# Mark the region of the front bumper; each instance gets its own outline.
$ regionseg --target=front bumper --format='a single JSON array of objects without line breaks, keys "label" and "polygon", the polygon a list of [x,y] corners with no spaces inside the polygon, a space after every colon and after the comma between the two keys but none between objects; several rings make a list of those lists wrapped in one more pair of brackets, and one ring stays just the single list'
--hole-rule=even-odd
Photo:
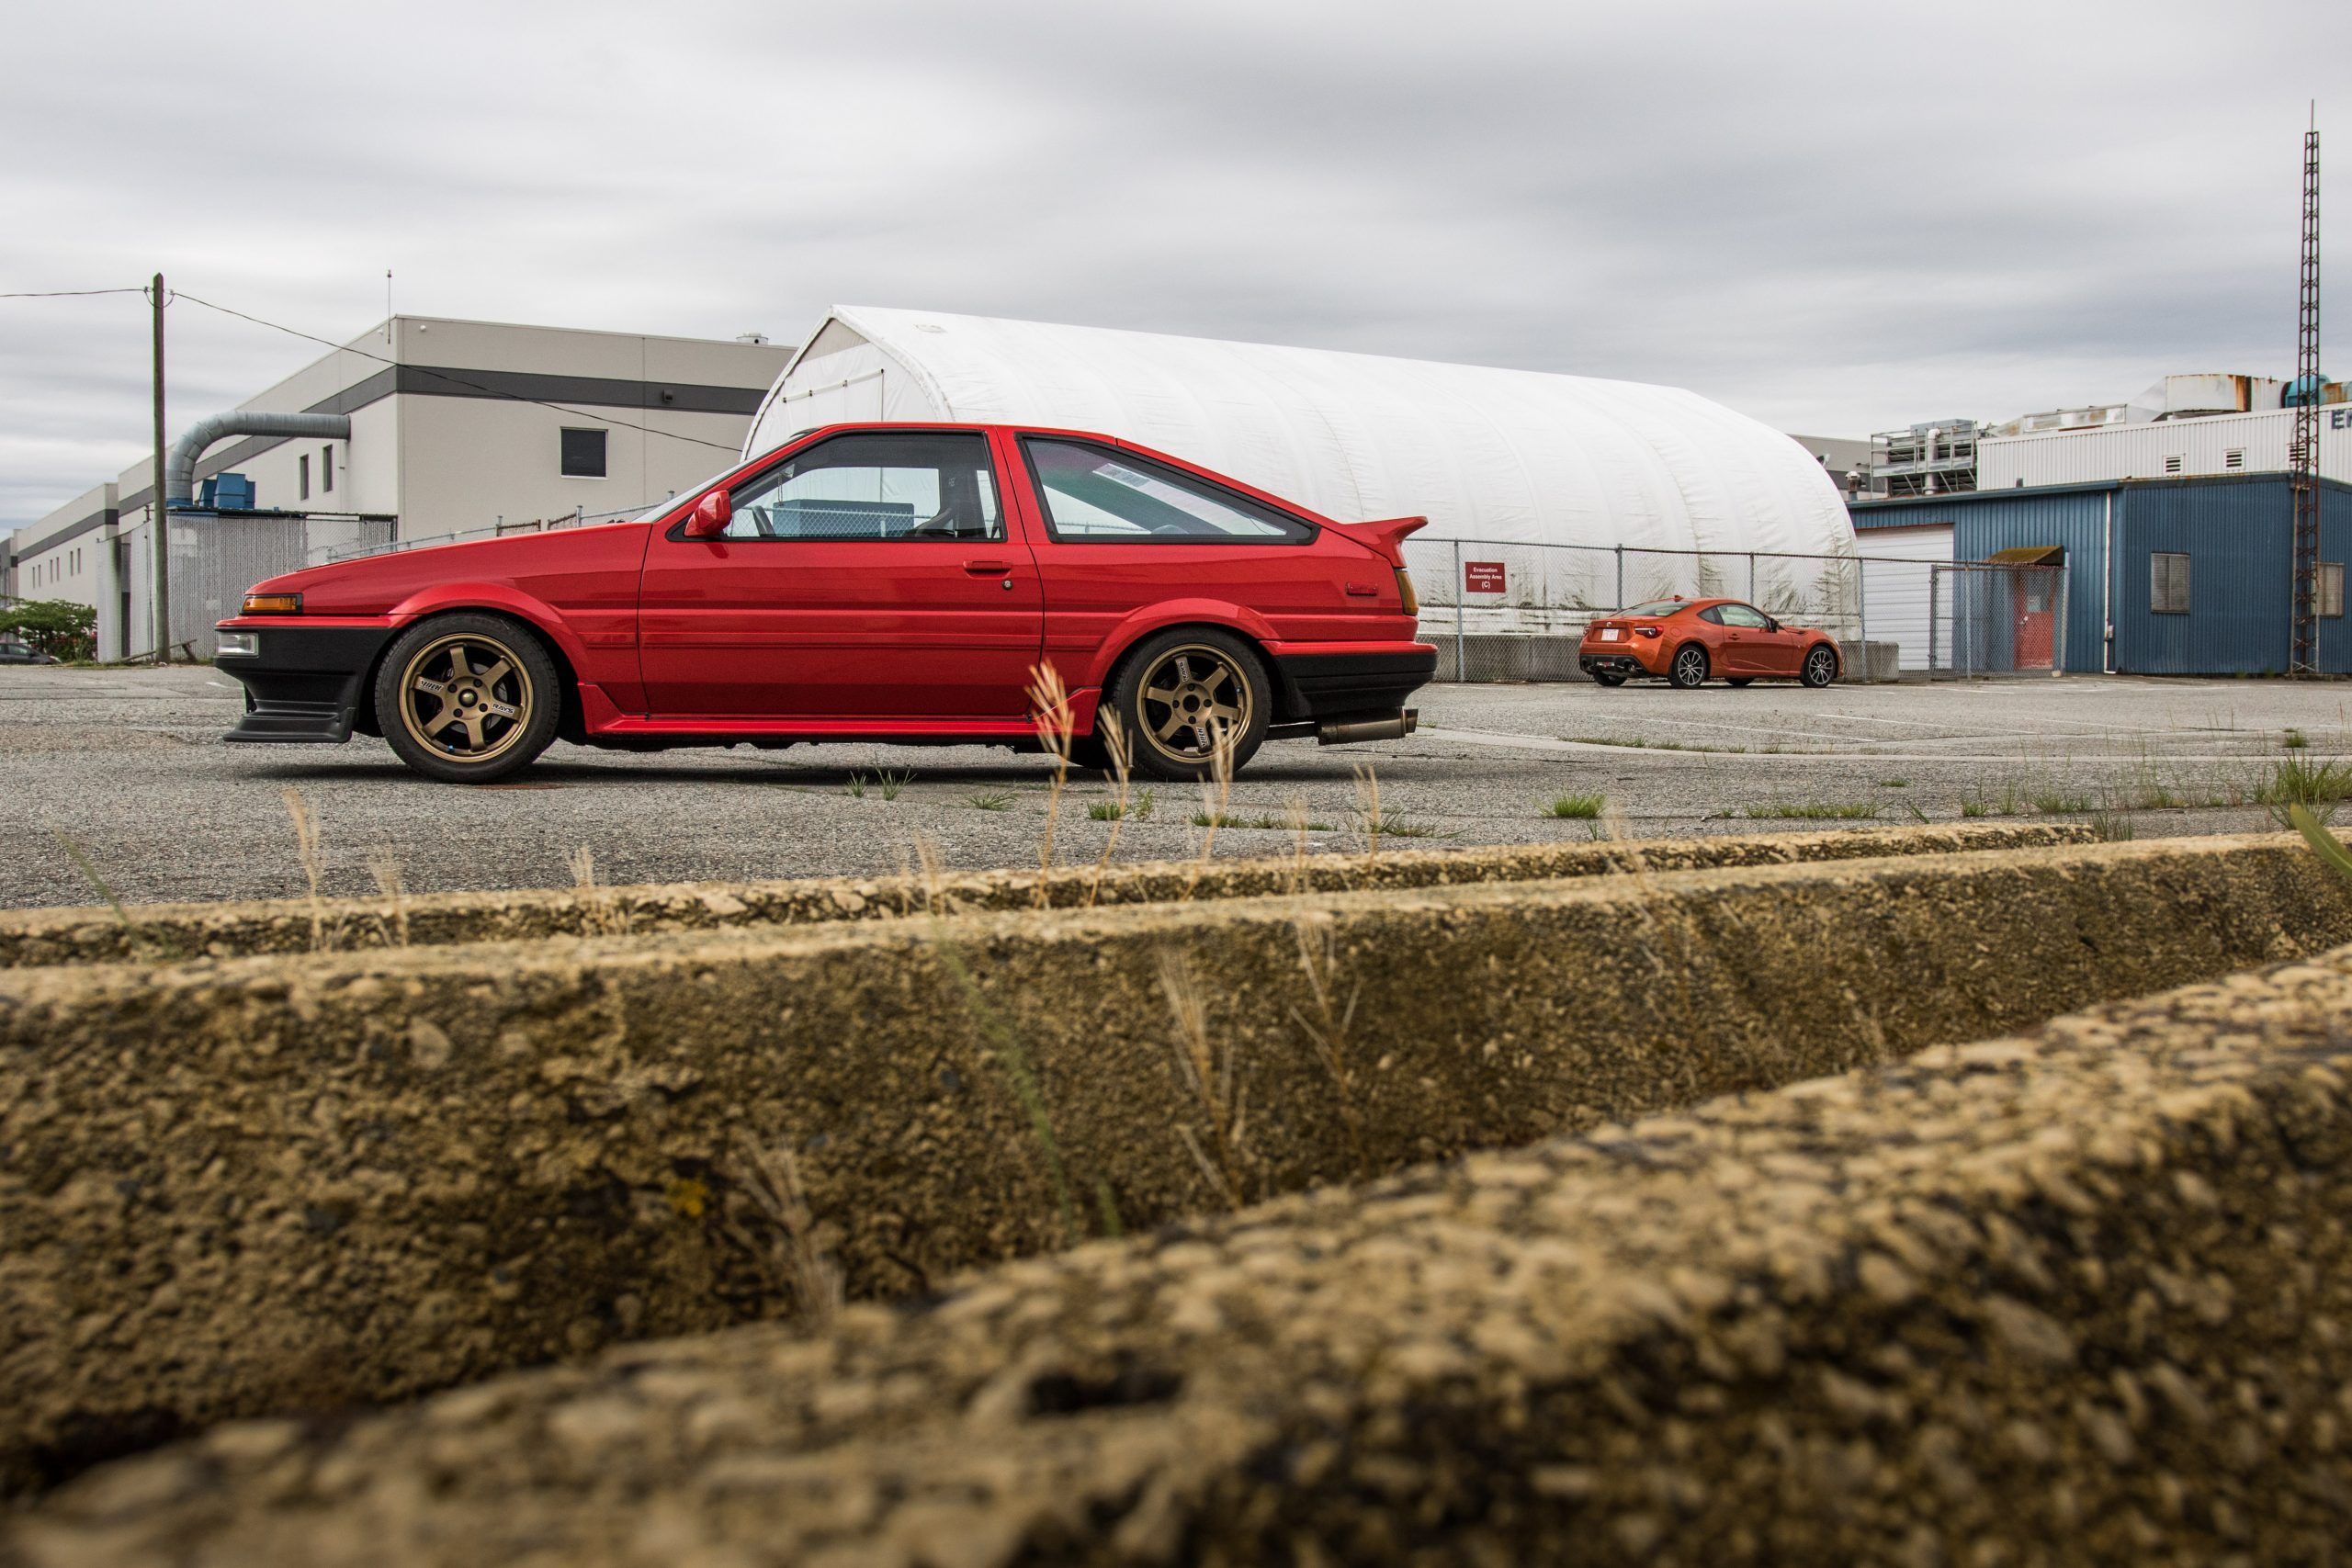
[{"label": "front bumper", "polygon": [[247,713],[223,739],[232,743],[334,744],[350,739],[367,703],[367,682],[382,649],[395,633],[390,626],[325,626],[263,623],[249,617],[221,627],[257,637],[257,652],[248,655],[224,652],[214,660],[217,668],[239,680],[247,690]]}]

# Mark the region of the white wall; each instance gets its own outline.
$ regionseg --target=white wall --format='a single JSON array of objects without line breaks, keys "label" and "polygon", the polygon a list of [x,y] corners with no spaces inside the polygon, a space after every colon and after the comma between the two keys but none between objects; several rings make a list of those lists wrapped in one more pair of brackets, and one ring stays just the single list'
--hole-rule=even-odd
[{"label": "white wall", "polygon": [[[1992,490],[2235,472],[2280,472],[2286,470],[2294,417],[2292,410],[2173,420],[2081,430],[1982,439],[1978,450],[1978,490]],[[2352,480],[2352,403],[2319,409],[2322,472],[2327,477]],[[2240,454],[2237,467],[2228,460],[2232,452]]]},{"label": "white wall", "polygon": [[[1857,530],[1858,551],[1863,558],[1862,609],[1868,639],[1898,643],[1901,668],[1923,671],[1930,666],[1930,563],[1950,563],[1953,558],[1953,526],[1950,524]],[[1939,645],[1949,647],[1951,608],[1946,604],[1935,633]]]}]

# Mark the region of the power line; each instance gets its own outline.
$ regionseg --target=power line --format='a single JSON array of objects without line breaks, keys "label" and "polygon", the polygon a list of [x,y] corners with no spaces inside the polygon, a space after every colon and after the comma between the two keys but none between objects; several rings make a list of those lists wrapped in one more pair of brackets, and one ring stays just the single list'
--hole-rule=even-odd
[{"label": "power line", "polygon": [[80,297],[121,294],[145,294],[149,290],[143,287],[87,289],[8,292],[0,294],[0,299],[19,299]]},{"label": "power line", "polygon": [[487,396],[527,404],[606,424],[702,446],[740,457],[741,447],[674,432],[660,430],[571,406],[559,404],[510,392],[444,370],[411,365],[272,321],[177,290],[170,291],[169,300],[185,299],[221,313],[317,344],[338,352],[353,354],[380,364],[400,367],[471,389]]}]

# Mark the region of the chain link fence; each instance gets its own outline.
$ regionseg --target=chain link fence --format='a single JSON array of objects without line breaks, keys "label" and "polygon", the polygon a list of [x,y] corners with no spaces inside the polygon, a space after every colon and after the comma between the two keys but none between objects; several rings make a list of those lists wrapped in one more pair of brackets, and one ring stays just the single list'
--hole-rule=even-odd
[{"label": "chain link fence", "polygon": [[1777,619],[1828,632],[1840,643],[1847,681],[1867,681],[2049,672],[2063,665],[2064,567],[1766,552],[1711,552],[1474,540],[1406,540],[1403,549],[1421,602],[1421,633],[1440,648],[1440,681],[1493,682],[1582,680],[1577,649],[1589,622],[1626,605],[1677,596],[1740,598]]}]

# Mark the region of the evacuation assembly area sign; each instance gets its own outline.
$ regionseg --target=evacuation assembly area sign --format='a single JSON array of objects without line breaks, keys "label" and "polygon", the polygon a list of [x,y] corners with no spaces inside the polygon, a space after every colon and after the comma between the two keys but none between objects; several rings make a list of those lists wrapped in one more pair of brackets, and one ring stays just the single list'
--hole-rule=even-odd
[{"label": "evacuation assembly area sign", "polygon": [[1506,592],[1506,563],[1497,562],[1465,561],[1463,566],[1464,588],[1466,592],[1500,594]]}]

